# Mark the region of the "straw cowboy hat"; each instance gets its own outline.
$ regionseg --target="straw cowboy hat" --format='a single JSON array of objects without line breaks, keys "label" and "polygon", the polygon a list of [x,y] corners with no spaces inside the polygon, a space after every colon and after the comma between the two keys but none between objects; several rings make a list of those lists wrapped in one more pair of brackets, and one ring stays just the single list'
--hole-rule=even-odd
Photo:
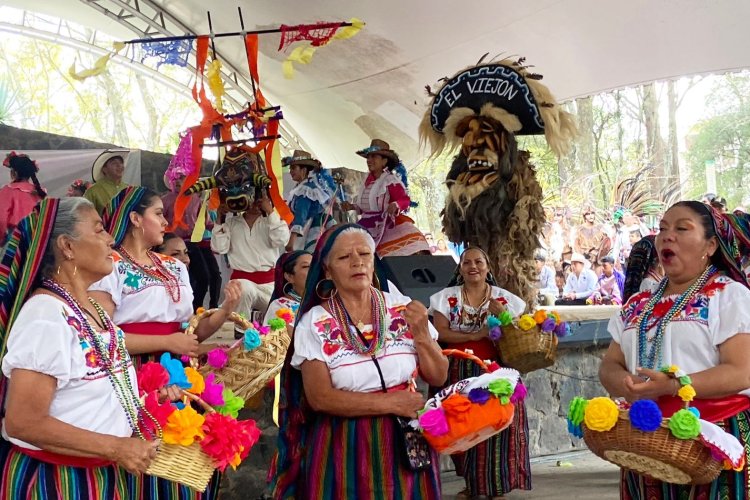
[{"label": "straw cowboy hat", "polygon": [[101,178],[101,172],[103,167],[110,159],[120,157],[124,164],[130,151],[128,150],[106,150],[97,157],[92,167],[92,177],[94,182],[98,182]]},{"label": "straw cowboy hat", "polygon": [[571,263],[576,262],[578,262],[583,264],[587,263],[585,257],[581,254],[576,252],[572,254],[571,259],[570,258]]},{"label": "straw cowboy hat", "polygon": [[385,141],[378,139],[373,139],[369,147],[363,149],[356,152],[356,154],[362,157],[367,158],[368,155],[373,154],[378,154],[396,163],[400,161],[397,153],[390,149],[390,145]]},{"label": "straw cowboy hat", "polygon": [[298,165],[308,166],[316,169],[321,167],[321,162],[313,158],[309,152],[302,150],[294,150],[292,157],[285,157],[282,161],[283,165],[287,166]]}]

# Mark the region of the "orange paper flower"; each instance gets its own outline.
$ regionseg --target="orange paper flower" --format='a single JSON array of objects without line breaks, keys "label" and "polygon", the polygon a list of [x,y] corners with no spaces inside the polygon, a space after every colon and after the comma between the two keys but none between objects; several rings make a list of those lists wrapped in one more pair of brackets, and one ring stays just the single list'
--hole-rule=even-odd
[{"label": "orange paper flower", "polygon": [[539,325],[540,325],[547,319],[547,315],[546,311],[539,309],[541,310],[537,310],[533,316],[534,321]]},{"label": "orange paper flower", "polygon": [[198,395],[202,394],[205,389],[205,382],[203,377],[198,371],[191,367],[185,368],[185,373],[188,381],[192,386],[186,390],[191,393]]},{"label": "orange paper flower", "polygon": [[199,414],[191,406],[186,406],[184,409],[175,411],[168,417],[166,424],[163,430],[163,441],[168,444],[172,444],[186,446],[190,446],[197,439],[202,439],[204,435],[202,428],[205,420],[204,416]]}]

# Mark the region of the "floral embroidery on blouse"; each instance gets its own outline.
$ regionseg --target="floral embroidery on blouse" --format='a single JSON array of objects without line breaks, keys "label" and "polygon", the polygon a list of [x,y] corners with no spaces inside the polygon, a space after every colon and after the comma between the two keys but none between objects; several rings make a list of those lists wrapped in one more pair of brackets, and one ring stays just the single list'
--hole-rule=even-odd
[{"label": "floral embroidery on blouse", "polygon": [[[672,321],[694,321],[706,325],[708,324],[709,303],[711,298],[724,289],[733,280],[723,276],[719,276],[703,288]],[[620,315],[626,328],[637,328],[639,317],[646,305],[652,297],[652,291],[646,290],[635,295],[623,306]],[[660,318],[664,317],[674,304],[678,295],[670,295],[662,298],[655,306],[648,323],[648,329],[655,327]]]},{"label": "floral embroidery on blouse", "polygon": [[460,329],[466,332],[479,330],[484,323],[488,311],[488,307],[483,307],[478,310],[470,306],[459,306],[459,301],[457,296],[453,295],[447,298],[448,306],[448,318],[451,328]]},{"label": "floral embroidery on blouse", "polygon": [[[113,256],[115,266],[119,275],[123,277],[123,295],[129,295],[137,293],[154,286],[163,286],[163,283],[155,278],[142,272],[136,267],[118,254],[114,252]],[[176,259],[167,256],[159,255],[162,263],[173,276],[177,276],[180,286],[187,286],[183,281],[179,266]]]},{"label": "floral embroidery on blouse", "polygon": [[[83,353],[88,370],[84,379],[87,380],[94,380],[108,376],[107,370],[102,367],[102,360],[100,355],[84,333],[82,325],[79,319],[75,316],[70,315],[64,310],[61,312],[67,324],[76,330],[78,341]],[[115,365],[118,372],[122,370],[123,366],[123,362],[118,352],[115,352]],[[123,335],[122,330],[116,327],[116,332],[118,337]],[[127,364],[130,365],[130,359],[127,359]],[[95,334],[103,337],[99,332]],[[110,342],[106,342],[107,347]]]},{"label": "floral embroidery on blouse", "polygon": [[[314,323],[315,330],[323,341],[323,351],[327,356],[342,355],[350,354],[355,352],[348,344],[338,322],[328,314],[323,317]],[[411,343],[413,337],[406,321],[400,313],[406,308],[402,305],[388,308],[386,322],[388,326],[385,333],[386,337],[386,346]],[[367,339],[369,331],[364,333]]]}]

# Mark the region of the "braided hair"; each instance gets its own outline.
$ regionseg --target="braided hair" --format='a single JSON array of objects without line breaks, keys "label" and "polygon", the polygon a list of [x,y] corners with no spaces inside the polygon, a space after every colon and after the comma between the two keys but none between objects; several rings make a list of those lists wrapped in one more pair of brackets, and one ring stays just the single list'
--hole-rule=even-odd
[{"label": "braided hair", "polygon": [[24,181],[31,180],[35,188],[37,194],[42,200],[48,195],[42,187],[36,175],[39,169],[35,162],[25,154],[16,154],[15,152],[11,152],[4,163],[14,173],[16,181]]}]

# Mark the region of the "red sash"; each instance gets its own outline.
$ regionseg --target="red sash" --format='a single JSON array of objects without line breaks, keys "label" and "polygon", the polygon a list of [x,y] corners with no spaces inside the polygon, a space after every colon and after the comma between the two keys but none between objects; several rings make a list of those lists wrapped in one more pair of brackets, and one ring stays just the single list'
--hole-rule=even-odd
[{"label": "red sash", "polygon": [[118,325],[126,333],[134,334],[153,335],[168,335],[182,331],[181,323],[177,322],[168,323],[156,322],[138,322]]},{"label": "red sash", "polygon": [[477,341],[471,341],[448,344],[447,348],[462,350],[471,349],[474,355],[483,360],[494,360],[498,359],[498,352],[489,338],[484,338]]},{"label": "red sash", "polygon": [[275,280],[275,270],[273,267],[266,271],[247,272],[238,270],[233,270],[229,279],[243,279],[259,284],[273,283]]},{"label": "red sash", "polygon": [[13,450],[26,455],[37,460],[54,465],[75,467],[92,468],[108,466],[113,464],[113,462],[100,458],[86,457],[79,457],[60,454],[44,450],[34,450],[21,447],[14,444],[12,446]]},{"label": "red sash", "polygon": [[[691,405],[699,410],[701,419],[711,422],[717,422],[725,420],[743,411],[750,409],[750,398],[744,395],[733,395],[722,398],[712,399],[703,399],[697,398],[692,401]],[[677,411],[684,408],[684,403],[679,397],[671,396],[661,396],[657,402],[665,418],[669,417]]]}]

